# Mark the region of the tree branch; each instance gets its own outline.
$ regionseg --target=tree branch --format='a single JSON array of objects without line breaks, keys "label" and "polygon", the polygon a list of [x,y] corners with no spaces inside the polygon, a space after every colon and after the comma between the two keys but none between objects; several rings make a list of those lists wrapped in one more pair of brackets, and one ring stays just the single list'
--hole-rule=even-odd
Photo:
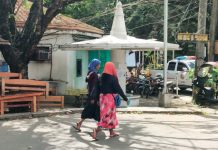
[{"label": "tree branch", "polygon": [[9,24],[11,36],[11,44],[14,44],[15,43],[15,39],[18,35],[17,36],[18,32],[18,31],[16,27],[15,12],[15,10],[16,0],[10,0],[10,9]]},{"label": "tree branch", "polygon": [[43,10],[43,0],[32,0],[33,3],[30,9],[29,15],[25,24],[20,34],[16,31],[15,15],[14,8],[15,10],[16,1],[18,0],[0,0],[0,33],[4,39],[11,41],[14,41],[12,45],[7,48],[10,49],[10,53],[5,47],[1,47],[4,57],[9,64],[13,65],[14,61],[12,60],[16,60],[17,63],[20,60],[22,60],[21,64],[28,64],[29,61],[35,50],[34,49],[38,44],[43,36],[49,24],[55,16],[56,16],[63,10],[65,6],[71,3],[82,1],[80,0],[52,0],[52,2],[45,13],[44,15]]},{"label": "tree branch", "polygon": [[81,2],[83,0],[63,0],[63,7],[64,7],[69,4],[77,2]]},{"label": "tree branch", "polygon": [[36,30],[36,26],[38,23],[43,12],[42,9],[43,11],[43,4],[42,0],[34,0],[33,4],[30,10],[29,15],[23,29],[21,34],[21,38],[19,40],[23,42],[17,44],[19,45],[17,46],[22,45],[28,43],[30,45],[32,44],[30,43],[33,35]]},{"label": "tree branch", "polygon": [[9,13],[10,8],[9,5],[10,7],[9,3],[11,3],[7,0],[0,0],[0,23],[1,21],[0,26],[0,35],[1,35],[3,39],[10,41],[11,41],[11,38],[9,26],[9,22],[8,20],[10,12]]},{"label": "tree branch", "polygon": [[44,16],[43,21],[44,19],[43,26],[44,26],[43,31],[45,31],[45,27],[46,29],[48,25],[52,20],[52,19],[62,11],[66,5],[73,3],[83,1],[81,0],[53,0],[51,4],[48,8],[48,10],[47,10],[45,15]]}]

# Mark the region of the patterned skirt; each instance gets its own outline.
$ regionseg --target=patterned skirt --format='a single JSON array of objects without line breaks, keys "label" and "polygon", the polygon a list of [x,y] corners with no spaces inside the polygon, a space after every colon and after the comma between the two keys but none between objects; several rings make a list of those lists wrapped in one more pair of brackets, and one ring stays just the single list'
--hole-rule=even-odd
[{"label": "patterned skirt", "polygon": [[116,106],[114,100],[114,98],[112,94],[101,94],[100,97],[100,120],[98,124],[98,126],[102,127],[103,128],[109,129],[113,129],[118,125],[118,121],[116,115]]}]

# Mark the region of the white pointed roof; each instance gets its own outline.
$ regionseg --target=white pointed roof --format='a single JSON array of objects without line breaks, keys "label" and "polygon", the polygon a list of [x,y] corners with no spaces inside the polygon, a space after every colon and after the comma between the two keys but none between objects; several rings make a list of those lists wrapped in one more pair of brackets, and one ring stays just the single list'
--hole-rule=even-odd
[{"label": "white pointed roof", "polygon": [[[71,51],[80,50],[138,50],[164,50],[164,42],[153,40],[155,39],[144,40],[146,39],[140,39],[130,36],[127,35],[126,28],[123,11],[122,4],[121,2],[118,2],[117,6],[116,6],[114,18],[110,35],[103,36],[102,38],[73,43],[71,44],[66,44],[59,47],[63,50]],[[180,49],[178,44],[174,44],[168,43],[168,50],[180,50]]]},{"label": "white pointed roof", "polygon": [[122,4],[121,2],[118,2],[117,6],[116,6],[114,18],[111,31],[110,34],[111,35],[117,37],[117,38],[126,39],[127,37],[126,25],[125,24],[124,15],[123,11]]}]

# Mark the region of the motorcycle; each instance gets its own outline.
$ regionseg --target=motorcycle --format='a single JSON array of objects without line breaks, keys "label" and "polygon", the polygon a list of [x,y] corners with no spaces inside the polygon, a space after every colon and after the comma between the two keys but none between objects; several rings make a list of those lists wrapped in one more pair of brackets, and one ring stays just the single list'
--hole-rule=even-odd
[{"label": "motorcycle", "polygon": [[163,88],[164,86],[162,77],[151,78],[151,77],[149,78],[144,80],[139,88],[140,93],[141,97],[147,96],[145,97],[148,98],[148,96],[155,95],[153,96],[158,96],[160,92],[161,93],[163,90]]},{"label": "motorcycle", "polygon": [[208,76],[203,77],[197,76],[198,77],[193,80],[193,87],[194,85],[197,90],[196,96],[195,100],[196,98],[196,104],[201,105],[207,105],[214,104],[218,104],[218,100],[216,98],[216,93],[214,89],[210,87],[206,87],[204,86],[207,80],[209,79]]},{"label": "motorcycle", "polygon": [[130,77],[132,78],[129,78],[125,81],[127,81],[126,84],[126,92],[129,93],[135,94],[137,91],[137,85],[138,79],[134,77]]},{"label": "motorcycle", "polygon": [[139,87],[139,92],[141,97],[143,98],[145,95],[147,99],[150,94],[150,81],[146,79],[143,80],[141,80]]}]

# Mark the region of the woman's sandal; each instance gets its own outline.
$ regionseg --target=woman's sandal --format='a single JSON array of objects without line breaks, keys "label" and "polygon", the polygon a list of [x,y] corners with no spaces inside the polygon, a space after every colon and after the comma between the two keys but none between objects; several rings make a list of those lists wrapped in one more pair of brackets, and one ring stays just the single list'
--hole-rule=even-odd
[{"label": "woman's sandal", "polygon": [[112,133],[114,134],[110,135],[110,138],[116,137],[120,135],[117,133]]},{"label": "woman's sandal", "polygon": [[76,123],[76,126],[73,126],[75,130],[78,130],[76,131],[81,132],[81,129],[79,127],[79,123]]}]

